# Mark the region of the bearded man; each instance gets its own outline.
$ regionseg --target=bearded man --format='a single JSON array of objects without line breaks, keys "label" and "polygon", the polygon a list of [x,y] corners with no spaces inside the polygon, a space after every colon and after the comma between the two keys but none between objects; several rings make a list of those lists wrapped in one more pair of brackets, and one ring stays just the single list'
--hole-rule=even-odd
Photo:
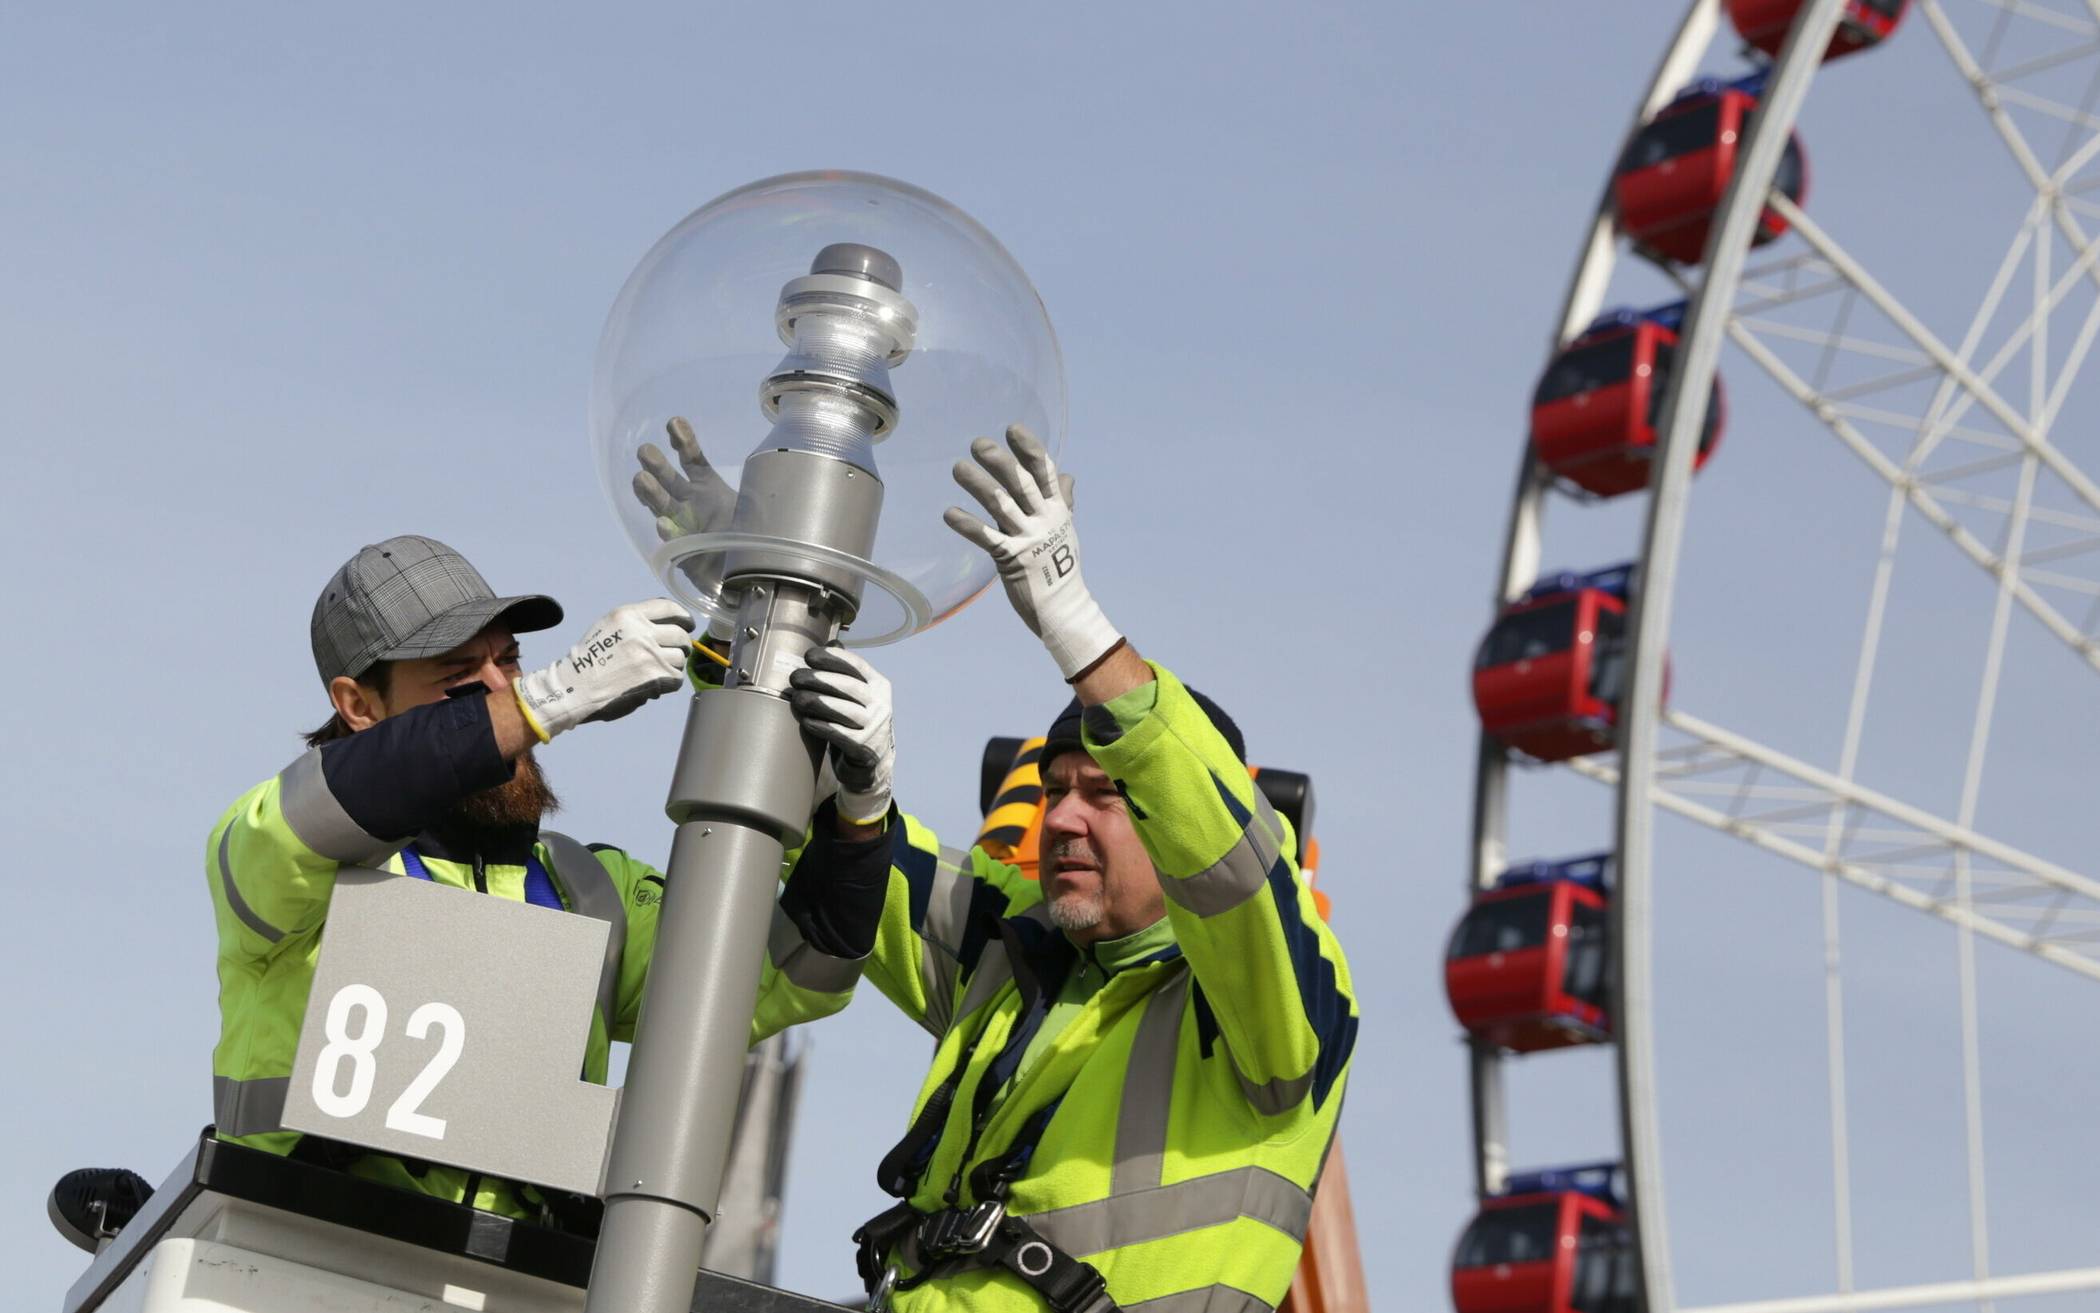
[{"label": "bearded man", "polygon": [[[667,598],[620,606],[593,625],[567,654],[543,670],[522,670],[518,635],[559,625],[563,609],[546,595],[497,596],[462,555],[432,539],[406,535],[364,548],[335,574],[314,604],[312,651],[334,714],[306,738],[310,751],[239,798],[210,833],[205,868],[216,913],[222,1029],[213,1064],[216,1131],[221,1138],[505,1215],[590,1230],[590,1207],[462,1169],[374,1154],[281,1126],[286,1092],[338,867],[365,867],[606,920],[619,947],[600,984],[582,1076],[605,1082],[611,1041],[632,1039],[655,939],[663,876],[615,847],[582,844],[538,826],[556,804],[533,750],[579,725],[613,720],[684,683],[693,646],[691,615]],[[784,931],[770,944],[755,1040],[789,1021],[836,1010],[848,995],[827,995],[825,963],[799,960],[799,937]]]}]

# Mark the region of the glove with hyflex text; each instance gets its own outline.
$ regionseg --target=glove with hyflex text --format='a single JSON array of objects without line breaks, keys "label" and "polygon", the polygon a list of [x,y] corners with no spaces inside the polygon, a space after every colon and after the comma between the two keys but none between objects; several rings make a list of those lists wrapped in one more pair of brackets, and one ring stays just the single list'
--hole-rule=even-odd
[{"label": "glove with hyflex text", "polygon": [[854,824],[871,825],[885,818],[891,806],[896,752],[892,728],[893,704],[890,682],[856,654],[842,648],[817,646],[805,653],[805,665],[790,673],[790,705],[804,731],[828,743],[833,769],[840,786],[836,799],[840,816]]},{"label": "glove with hyflex text", "polygon": [[988,439],[978,438],[970,447],[975,462],[961,461],[954,468],[954,478],[992,515],[996,529],[957,508],[947,509],[945,523],[991,555],[1013,608],[1048,649],[1069,683],[1123,642],[1084,584],[1069,491],[1047,451],[1026,428],[1015,424],[1006,431],[1010,454]]},{"label": "glove with hyflex text", "polygon": [[513,687],[528,724],[542,743],[580,723],[615,720],[682,683],[694,620],[682,606],[669,599],[660,598],[622,606],[606,614],[567,654],[548,667],[520,677]]}]

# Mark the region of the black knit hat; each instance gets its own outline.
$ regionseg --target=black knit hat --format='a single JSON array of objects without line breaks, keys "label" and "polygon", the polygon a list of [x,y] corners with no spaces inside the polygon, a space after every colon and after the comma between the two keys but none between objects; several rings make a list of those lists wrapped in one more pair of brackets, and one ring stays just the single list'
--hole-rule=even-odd
[{"label": "black knit hat", "polygon": [[[1052,757],[1066,751],[1084,749],[1082,738],[1082,705],[1075,697],[1058,715],[1045,735],[1045,741],[1038,760],[1038,769],[1046,778]],[[1225,739],[1238,760],[1246,764],[1246,749],[1243,734],[1229,715],[1211,699],[1193,688],[1186,688],[1187,692],[1205,713],[1211,723]]]}]

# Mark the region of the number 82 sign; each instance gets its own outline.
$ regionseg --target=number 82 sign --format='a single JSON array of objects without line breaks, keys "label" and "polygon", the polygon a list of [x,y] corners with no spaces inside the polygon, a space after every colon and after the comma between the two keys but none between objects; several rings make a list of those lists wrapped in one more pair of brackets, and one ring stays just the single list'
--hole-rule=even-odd
[{"label": "number 82 sign", "polygon": [[[354,1118],[368,1106],[375,1077],[375,1052],[382,1039],[387,1021],[387,1005],[381,993],[367,984],[353,983],[338,989],[327,1005],[324,1033],[326,1041],[317,1058],[311,1092],[315,1105],[329,1117]],[[433,1027],[443,1036],[436,1054],[385,1112],[384,1124],[393,1130],[443,1140],[447,1121],[416,1110],[459,1060],[465,1044],[465,1021],[457,1009],[444,1002],[426,1002],[415,1010],[405,1027],[408,1038],[423,1039]],[[345,1066],[349,1069],[348,1089],[337,1090]],[[351,1018],[363,1014],[357,1033],[351,1034]]]},{"label": "number 82 sign", "polygon": [[580,1080],[608,930],[600,921],[380,872],[344,868],[333,893],[286,1101],[284,1126],[362,1147],[583,1194],[598,1194],[615,1098],[612,1090]]}]

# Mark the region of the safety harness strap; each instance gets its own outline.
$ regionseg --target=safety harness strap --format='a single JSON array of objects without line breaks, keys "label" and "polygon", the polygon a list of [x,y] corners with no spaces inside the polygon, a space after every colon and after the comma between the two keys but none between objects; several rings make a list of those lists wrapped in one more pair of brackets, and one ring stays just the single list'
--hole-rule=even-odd
[{"label": "safety harness strap", "polygon": [[883,1279],[890,1255],[898,1249],[923,1217],[906,1202],[900,1201],[860,1226],[852,1235],[856,1248],[856,1267],[866,1290],[872,1294]]},{"label": "safety harness strap", "polygon": [[[525,901],[530,904],[556,910],[565,910],[563,902],[553,884],[545,867],[534,856],[528,856],[525,883]],[[411,877],[428,882],[435,882],[421,855],[411,846],[400,849],[404,872]]]},{"label": "safety harness strap", "polygon": [[998,1263],[1042,1296],[1054,1313],[1116,1313],[1119,1307],[1107,1291],[1104,1277],[1090,1263],[1074,1258],[1042,1237],[1025,1219],[1009,1216],[1003,1220],[995,1246]]},{"label": "safety harness strap", "polygon": [[[866,1223],[854,1233],[857,1267],[870,1296],[869,1308],[880,1313],[893,1291],[909,1290],[962,1269],[1003,1267],[1042,1298],[1052,1313],[1118,1313],[1119,1307],[1107,1291],[1104,1277],[1091,1264],[1070,1255],[1043,1236],[1024,1218],[1007,1214],[1000,1203],[989,1200],[969,1209],[949,1209],[926,1215],[901,1202]],[[917,1271],[901,1280],[891,1259],[893,1252],[913,1263]]]}]

